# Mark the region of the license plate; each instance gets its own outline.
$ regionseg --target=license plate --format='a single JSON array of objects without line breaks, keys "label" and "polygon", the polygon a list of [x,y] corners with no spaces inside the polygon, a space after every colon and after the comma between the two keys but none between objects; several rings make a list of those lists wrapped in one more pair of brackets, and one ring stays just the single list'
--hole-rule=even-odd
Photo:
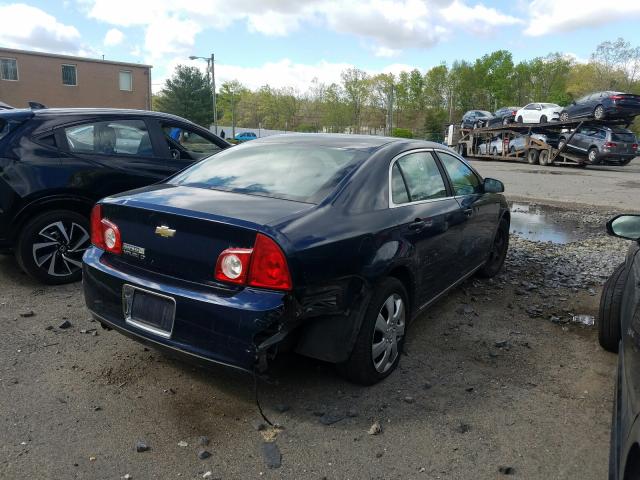
[{"label": "license plate", "polygon": [[123,305],[125,320],[126,323],[146,331],[166,338],[170,338],[172,333],[175,315],[175,300],[171,297],[129,285],[123,285]]}]

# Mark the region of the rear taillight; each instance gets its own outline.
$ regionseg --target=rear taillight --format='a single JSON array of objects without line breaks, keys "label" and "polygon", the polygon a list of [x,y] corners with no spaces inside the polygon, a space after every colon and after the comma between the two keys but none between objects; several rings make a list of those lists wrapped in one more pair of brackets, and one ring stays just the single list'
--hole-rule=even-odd
[{"label": "rear taillight", "polygon": [[604,145],[605,148],[609,148],[616,147],[617,145],[616,143],[612,142],[605,142]]},{"label": "rear taillight", "polygon": [[613,95],[609,97],[612,101],[613,99],[614,101],[623,99],[624,97],[620,95]]},{"label": "rear taillight", "polygon": [[251,260],[252,249],[225,249],[219,256],[216,265],[215,274],[215,278],[221,281],[238,284],[245,284],[249,269],[250,260]]},{"label": "rear taillight", "polygon": [[518,111],[512,111],[512,115],[515,116],[517,112]]},{"label": "rear taillight", "polygon": [[277,243],[267,236],[257,233],[253,249],[244,249],[232,248],[224,250],[219,256],[216,263],[215,276],[216,280],[236,284],[279,290],[290,290],[292,286],[290,274],[285,256]]},{"label": "rear taillight", "polygon": [[122,251],[122,243],[121,234],[117,225],[105,218],[102,218],[102,208],[100,204],[98,204],[93,207],[90,218],[91,230],[91,241],[94,246],[114,254],[120,254]]},{"label": "rear taillight", "polygon": [[632,147],[633,150],[637,150],[638,148],[638,144],[633,144]]}]

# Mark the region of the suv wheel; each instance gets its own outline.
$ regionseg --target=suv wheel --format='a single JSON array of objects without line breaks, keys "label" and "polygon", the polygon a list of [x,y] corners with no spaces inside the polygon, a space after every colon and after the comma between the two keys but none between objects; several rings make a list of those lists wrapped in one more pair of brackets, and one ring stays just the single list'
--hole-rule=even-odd
[{"label": "suv wheel", "polygon": [[44,283],[51,284],[63,284],[77,281],[81,279],[81,263],[84,252],[90,245],[89,225],[87,218],[75,212],[66,210],[57,210],[43,213],[34,218],[25,225],[20,234],[16,245],[15,252],[18,263],[24,271],[34,278]]},{"label": "suv wheel", "polygon": [[592,147],[588,152],[588,159],[591,164],[595,165],[601,163],[601,162],[598,158],[598,150],[596,147]]},{"label": "suv wheel", "polygon": [[398,365],[404,342],[406,328],[409,316],[406,290],[401,282],[394,278],[386,278],[377,285],[368,306],[350,358],[340,366],[342,373],[352,382],[364,385],[372,385],[387,377]]}]

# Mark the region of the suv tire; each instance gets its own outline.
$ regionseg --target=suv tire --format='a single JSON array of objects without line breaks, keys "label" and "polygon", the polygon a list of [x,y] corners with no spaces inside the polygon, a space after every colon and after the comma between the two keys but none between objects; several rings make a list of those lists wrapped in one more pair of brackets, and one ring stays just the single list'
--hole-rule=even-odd
[{"label": "suv tire", "polygon": [[602,160],[598,158],[598,149],[595,147],[593,147],[589,149],[587,156],[590,164],[595,165],[602,163]]},{"label": "suv tire", "polygon": [[43,283],[55,285],[80,281],[82,273],[81,266],[82,255],[90,244],[89,223],[87,218],[80,214],[69,210],[54,210],[40,214],[29,221],[21,230],[15,248],[15,254],[19,265],[27,274]]}]

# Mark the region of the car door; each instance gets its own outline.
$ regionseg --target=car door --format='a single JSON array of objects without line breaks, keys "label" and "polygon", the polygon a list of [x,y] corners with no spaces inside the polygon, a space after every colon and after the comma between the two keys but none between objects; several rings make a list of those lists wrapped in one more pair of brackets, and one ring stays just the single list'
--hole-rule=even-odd
[{"label": "car door", "polygon": [[404,152],[391,163],[390,207],[398,218],[397,223],[405,244],[410,245],[414,250],[414,270],[416,274],[417,295],[420,297],[419,306],[423,305],[454,282],[458,274],[456,267],[459,239],[463,228],[460,207],[445,179],[446,178],[432,151],[426,150]]},{"label": "car door", "polygon": [[437,154],[446,172],[453,191],[462,213],[463,225],[459,246],[460,273],[465,274],[482,265],[485,261],[490,250],[498,224],[500,209],[500,205],[491,194],[485,194],[480,176],[467,164],[463,160],[452,153],[438,150]]},{"label": "car door", "polygon": [[536,112],[535,104],[529,104],[524,107],[522,114],[524,124],[525,123],[530,123],[534,121],[534,115]]},{"label": "car door", "polygon": [[124,191],[148,185],[160,181],[170,175],[171,171],[166,161],[153,145],[149,126],[143,117],[136,118],[129,117],[97,118],[65,125],[56,129],[56,136],[65,155],[64,161],[72,177],[68,183],[87,194],[91,198],[100,198]]}]

